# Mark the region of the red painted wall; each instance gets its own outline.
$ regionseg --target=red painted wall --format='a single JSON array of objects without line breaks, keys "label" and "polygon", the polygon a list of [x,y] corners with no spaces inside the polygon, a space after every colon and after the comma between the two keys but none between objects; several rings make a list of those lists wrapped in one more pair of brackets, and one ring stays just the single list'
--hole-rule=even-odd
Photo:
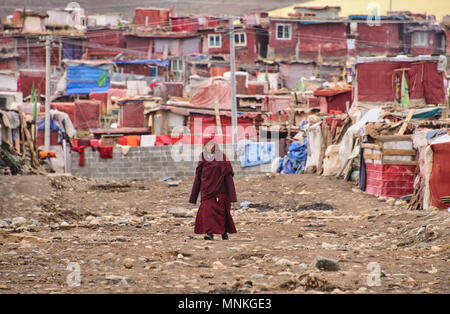
[{"label": "red painted wall", "polygon": [[[281,21],[271,21],[269,28],[269,47],[274,50],[275,57],[291,59],[295,58],[295,51],[297,39],[295,34],[297,34],[297,22]],[[291,24],[292,34],[291,39],[286,39],[280,40],[276,38],[277,27],[275,26],[278,24]]]},{"label": "red painted wall", "polygon": [[125,48],[125,40],[122,31],[118,30],[110,29],[104,29],[100,30],[87,30],[87,40],[88,56],[95,58],[103,58],[112,57],[120,53],[120,49],[115,50],[114,48]]},{"label": "red painted wall", "polygon": [[414,42],[413,33],[411,33],[411,43],[410,54],[416,55],[427,54],[438,54],[442,51],[439,48],[441,44],[441,38],[443,35],[442,33],[430,32],[432,31],[426,33],[429,35],[427,36],[428,42],[426,47],[416,47],[414,46]]},{"label": "red painted wall", "polygon": [[170,17],[171,24],[173,33],[174,32],[181,32],[183,31],[195,33],[199,29],[200,25],[199,26],[198,18],[194,18],[188,17],[178,16],[180,17]]},{"label": "red painted wall", "polygon": [[356,48],[358,55],[363,56],[391,53],[401,53],[403,49],[399,37],[399,24],[391,23],[393,24],[382,24],[379,26],[369,26],[366,21],[358,23],[357,28],[358,35],[355,42]]},{"label": "red painted wall", "polygon": [[[322,57],[329,58],[343,57],[347,54],[346,31],[346,27],[345,23],[331,23],[309,24],[301,24],[294,21],[271,21],[269,31],[269,47],[274,49],[275,58],[295,59],[297,40],[300,39],[299,50],[299,59],[314,59],[318,58],[319,44]],[[291,39],[276,39],[277,24],[292,24],[292,32]]]},{"label": "red painted wall", "polygon": [[322,23],[320,24],[298,24],[298,35],[300,40],[299,51],[299,55],[300,59],[316,59],[318,56],[319,47],[320,45],[321,56],[325,58],[344,57],[347,53],[346,25],[343,23]]},{"label": "red painted wall", "polygon": [[146,17],[148,17],[148,27],[166,26],[168,23],[170,14],[170,10],[166,9],[139,8],[136,8],[135,13],[135,24],[138,25],[145,26],[146,22]]},{"label": "red painted wall", "polygon": [[146,37],[125,36],[125,46],[127,50],[127,54],[131,56],[135,56],[135,57],[140,59],[147,58],[148,54],[149,47],[149,43],[153,39]]}]

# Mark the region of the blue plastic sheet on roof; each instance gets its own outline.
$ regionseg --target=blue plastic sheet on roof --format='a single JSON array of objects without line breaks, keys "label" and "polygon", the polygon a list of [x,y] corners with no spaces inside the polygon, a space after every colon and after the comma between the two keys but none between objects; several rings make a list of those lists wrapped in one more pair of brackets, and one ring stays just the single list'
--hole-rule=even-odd
[{"label": "blue plastic sheet on roof", "polygon": [[137,60],[132,60],[126,61],[128,60],[122,60],[114,61],[117,65],[124,64],[146,64],[150,63],[165,67],[169,66],[169,62],[168,60],[164,60],[148,59],[141,59]]},{"label": "blue plastic sheet on roof", "polygon": [[75,66],[68,66],[67,71],[67,78],[66,93],[67,95],[76,94],[88,94],[92,92],[107,92],[110,88],[110,82],[109,75],[107,75],[106,80],[106,84],[102,86],[99,85],[99,81],[107,70],[101,68],[82,65]]},{"label": "blue plastic sheet on roof", "polygon": [[376,19],[383,20],[387,20],[388,18],[391,20],[406,20],[407,18],[407,17],[402,15],[396,16],[388,16],[390,17],[384,16],[378,16],[370,15],[372,16],[366,15],[350,15],[349,14],[348,19],[353,20],[363,20],[368,18],[369,16],[372,21]]},{"label": "blue plastic sheet on roof", "polygon": [[239,156],[241,163],[241,167],[250,167],[268,163],[272,162],[275,157],[275,142],[251,142],[246,145],[245,150],[243,154]]}]

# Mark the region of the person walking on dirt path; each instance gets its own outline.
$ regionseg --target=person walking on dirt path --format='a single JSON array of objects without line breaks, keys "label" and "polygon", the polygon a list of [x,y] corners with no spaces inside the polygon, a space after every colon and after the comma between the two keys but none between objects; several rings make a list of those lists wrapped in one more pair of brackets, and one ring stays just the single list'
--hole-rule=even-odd
[{"label": "person walking on dirt path", "polygon": [[228,240],[228,233],[237,233],[231,214],[231,202],[237,202],[237,198],[233,178],[234,173],[230,162],[225,155],[219,148],[213,137],[203,137],[203,151],[198,162],[189,202],[195,204],[199,193],[201,193],[201,203],[196,216],[194,231],[197,234],[206,234],[204,240],[213,240],[215,234],[221,234],[223,240]]}]

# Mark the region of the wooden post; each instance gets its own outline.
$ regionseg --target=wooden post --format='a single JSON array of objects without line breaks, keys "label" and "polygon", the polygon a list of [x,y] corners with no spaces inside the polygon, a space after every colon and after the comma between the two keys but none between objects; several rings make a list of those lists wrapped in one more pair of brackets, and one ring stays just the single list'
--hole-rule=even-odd
[{"label": "wooden post", "polygon": [[411,109],[408,114],[399,131],[397,135],[403,135],[406,130],[408,123],[411,119],[414,113],[415,109]]},{"label": "wooden post", "polygon": [[222,130],[220,117],[220,113],[218,103],[219,102],[215,101],[214,106],[215,106],[215,110],[216,124],[218,135],[222,136],[223,135]]}]

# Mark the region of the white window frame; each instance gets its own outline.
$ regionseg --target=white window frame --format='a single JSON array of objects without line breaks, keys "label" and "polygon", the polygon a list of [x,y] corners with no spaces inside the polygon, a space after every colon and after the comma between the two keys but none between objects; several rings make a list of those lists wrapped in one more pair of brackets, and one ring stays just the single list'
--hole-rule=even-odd
[{"label": "white window frame", "polygon": [[[222,46],[222,36],[219,34],[209,34],[208,37],[208,48],[221,48]],[[214,44],[212,47],[211,44],[211,37],[214,37]],[[219,45],[216,45],[217,42],[216,39],[219,38]]]},{"label": "white window frame", "polygon": [[[292,24],[278,23],[276,24],[275,35],[277,40],[291,40],[292,38]],[[284,37],[285,31],[286,26],[289,30],[289,37],[287,38],[278,36],[278,29],[281,25],[283,28],[283,35]]]},{"label": "white window frame", "polygon": [[[235,46],[247,46],[247,37],[245,32],[239,32],[234,34],[235,36],[234,41],[235,39]],[[238,36],[239,40],[240,41],[236,42],[236,36]],[[243,36],[243,40],[241,43],[240,39],[242,39],[241,36]]]},{"label": "white window frame", "polygon": [[[414,32],[413,35],[413,47],[427,47],[428,45],[428,33],[426,32]],[[418,35],[421,34],[421,36]],[[418,40],[419,39],[421,40]]]},{"label": "white window frame", "polygon": [[[171,68],[172,72],[181,72],[183,67],[182,60],[180,59],[175,59],[171,60]],[[174,66],[176,63],[177,67]]]}]

